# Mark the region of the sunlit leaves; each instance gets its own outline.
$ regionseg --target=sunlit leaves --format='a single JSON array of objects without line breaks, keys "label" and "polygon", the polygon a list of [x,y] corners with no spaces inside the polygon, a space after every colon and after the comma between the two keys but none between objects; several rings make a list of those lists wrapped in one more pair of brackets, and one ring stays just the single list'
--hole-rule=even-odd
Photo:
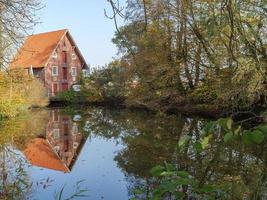
[{"label": "sunlit leaves", "polygon": [[208,147],[210,139],[212,138],[212,135],[208,135],[210,136],[207,136],[201,139],[200,141],[202,149],[204,149]]},{"label": "sunlit leaves", "polygon": [[232,127],[233,122],[231,118],[222,118],[217,121],[217,122],[219,126],[225,130],[230,130]]},{"label": "sunlit leaves", "polygon": [[165,168],[162,166],[156,166],[152,168],[150,172],[153,176],[159,176],[164,172]]},{"label": "sunlit leaves", "polygon": [[178,148],[181,149],[189,142],[190,138],[189,136],[185,135],[181,137],[178,143]]}]

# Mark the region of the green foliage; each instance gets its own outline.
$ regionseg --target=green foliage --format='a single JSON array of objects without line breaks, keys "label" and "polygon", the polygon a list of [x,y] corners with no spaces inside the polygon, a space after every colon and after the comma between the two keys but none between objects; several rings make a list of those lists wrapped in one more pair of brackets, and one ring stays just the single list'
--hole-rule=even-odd
[{"label": "green foliage", "polygon": [[215,89],[215,83],[211,84],[204,83],[203,85],[199,85],[199,86],[195,88],[189,96],[192,102],[198,103],[202,103],[211,104],[215,102],[218,98],[218,92],[216,87]]},{"label": "green foliage", "polygon": [[[221,1],[194,1],[188,2],[179,0],[171,2],[165,1],[137,1],[130,0],[126,9],[126,24],[120,28],[112,41],[117,45],[121,58],[121,70],[126,68],[127,74],[126,82],[126,100],[131,103],[138,102],[139,104],[164,106],[169,104],[184,105],[185,101],[189,104],[209,104],[218,106],[221,110],[246,108],[255,103],[259,103],[266,95],[266,33],[266,10],[264,0],[231,1],[222,3]],[[132,88],[133,80],[137,80]],[[147,8],[144,13],[143,7]],[[145,15],[147,20],[143,21]]]},{"label": "green foliage", "polygon": [[[215,199],[219,197],[221,199],[226,199],[224,192],[217,187],[213,185],[200,184],[200,182],[192,176],[186,171],[180,171],[175,168],[175,166],[165,163],[165,166],[156,166],[151,169],[151,174],[155,177],[159,177],[161,178],[159,186],[154,190],[151,199],[155,200],[158,199],[163,199],[167,197],[170,197],[174,199],[183,199],[186,197],[193,197],[199,199]],[[187,187],[191,189],[187,192],[184,192],[183,187]]]},{"label": "green foliage", "polygon": [[54,99],[62,101],[70,102],[74,102],[77,101],[78,97],[78,93],[74,91],[71,88],[70,90],[63,92],[59,92]]},{"label": "green foliage", "polygon": [[91,77],[84,78],[83,82],[83,86],[82,95],[85,96],[86,100],[90,102],[98,102],[115,99],[121,99],[125,97],[125,80],[124,76],[125,76],[123,68],[119,62],[115,61],[114,61],[107,66],[101,69],[95,69],[90,76]]},{"label": "green foliage", "polygon": [[[267,127],[264,123],[249,130],[245,130],[239,125],[234,123],[234,121],[230,118],[222,118],[215,121],[207,122],[202,129],[200,137],[194,139],[188,135],[184,135],[180,137],[177,148],[179,155],[189,152],[195,156],[192,157],[198,157],[201,155],[207,155],[209,151],[213,151],[211,146],[214,142],[217,145],[221,144],[226,148],[231,145],[237,145],[241,142],[248,146],[255,145],[260,145],[264,143],[267,135]],[[181,199],[193,197],[197,199],[228,199],[228,188],[227,184],[221,184],[220,182],[216,184],[202,182],[196,177],[190,174],[190,171],[181,171],[176,166],[165,163],[164,167],[160,165],[152,168],[150,172],[153,176],[159,178],[159,184],[154,188],[151,199],[163,199],[168,196],[174,199]],[[191,188],[188,190],[183,190],[183,188]]]}]

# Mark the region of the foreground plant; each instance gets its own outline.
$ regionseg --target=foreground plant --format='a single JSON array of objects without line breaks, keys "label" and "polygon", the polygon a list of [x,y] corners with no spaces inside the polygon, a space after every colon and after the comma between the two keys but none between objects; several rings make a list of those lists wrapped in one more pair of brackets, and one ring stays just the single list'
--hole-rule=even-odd
[{"label": "foreground plant", "polygon": [[[231,154],[223,156],[223,158],[220,158],[221,155],[215,150],[212,148],[218,148],[222,152],[228,151],[232,148],[238,150],[237,146],[241,145],[245,148],[249,148],[250,149],[264,144],[267,136],[267,125],[263,124],[247,129],[243,128],[239,123],[234,123],[231,118],[223,118],[216,121],[206,123],[206,124],[202,130],[200,137],[196,138],[189,135],[185,135],[181,137],[178,143],[176,152],[174,157],[188,155],[193,161],[197,158],[201,159],[205,164],[210,163],[205,170],[202,175],[198,176],[195,172],[190,170],[190,164],[184,163],[170,164],[166,163],[162,166],[155,166],[151,171],[152,176],[156,179],[153,191],[150,196],[151,199],[189,199],[229,199],[231,195],[233,185],[237,184],[235,188],[235,194],[237,199],[248,198],[254,198],[262,196],[260,189],[249,191],[246,185],[251,183],[245,181],[240,174],[227,173],[227,169],[224,169],[225,173],[221,174],[222,179],[211,178],[215,175],[212,175],[217,169],[212,170],[213,166],[225,161],[226,160],[231,160]],[[249,170],[249,164],[252,158],[247,158],[247,166],[246,170]],[[243,195],[239,193],[239,190],[243,191]],[[255,175],[255,181],[258,176]],[[261,184],[257,182],[253,184]],[[260,178],[259,180],[265,180]]]}]

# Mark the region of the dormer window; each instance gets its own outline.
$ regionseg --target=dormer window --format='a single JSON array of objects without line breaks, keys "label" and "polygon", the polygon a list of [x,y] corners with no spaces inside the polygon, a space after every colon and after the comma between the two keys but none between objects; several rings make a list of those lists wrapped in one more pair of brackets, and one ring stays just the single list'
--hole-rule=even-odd
[{"label": "dormer window", "polygon": [[57,52],[55,50],[52,55],[53,58],[57,58],[58,56]]}]

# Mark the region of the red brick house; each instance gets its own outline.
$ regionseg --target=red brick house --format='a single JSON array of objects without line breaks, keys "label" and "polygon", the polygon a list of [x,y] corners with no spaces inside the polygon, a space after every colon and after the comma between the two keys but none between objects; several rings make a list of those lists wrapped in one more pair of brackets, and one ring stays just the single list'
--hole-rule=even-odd
[{"label": "red brick house", "polygon": [[59,92],[63,91],[67,91],[72,85],[76,83],[82,70],[89,69],[83,57],[74,40],[67,29],[63,29],[65,30],[61,30],[50,32],[37,34],[29,36],[14,58],[9,68],[21,68],[25,69],[28,74],[32,74],[37,78],[43,81],[50,97],[54,96]]}]

